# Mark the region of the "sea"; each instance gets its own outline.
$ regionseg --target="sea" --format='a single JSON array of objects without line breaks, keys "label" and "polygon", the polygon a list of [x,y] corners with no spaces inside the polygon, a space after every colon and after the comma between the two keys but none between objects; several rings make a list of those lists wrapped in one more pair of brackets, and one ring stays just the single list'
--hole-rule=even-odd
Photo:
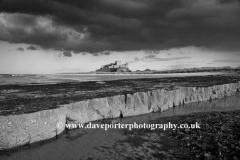
[{"label": "sea", "polygon": [[123,79],[129,79],[150,78],[157,78],[178,77],[195,76],[199,76],[214,75],[221,74],[223,73],[216,72],[212,73],[208,72],[203,72],[199,73],[184,73],[164,74],[0,74],[0,85],[21,84],[35,85],[38,84],[52,84],[56,83],[73,82],[95,81],[107,81]]}]

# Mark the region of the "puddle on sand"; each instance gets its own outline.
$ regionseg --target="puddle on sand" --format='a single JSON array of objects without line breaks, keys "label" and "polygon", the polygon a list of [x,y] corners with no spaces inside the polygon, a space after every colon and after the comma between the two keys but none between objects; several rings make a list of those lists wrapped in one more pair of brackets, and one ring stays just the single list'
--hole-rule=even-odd
[{"label": "puddle on sand", "polygon": [[[103,160],[112,159],[110,160],[117,159],[119,160],[124,159],[177,159],[186,159],[188,156],[188,151],[180,148],[175,140],[166,136],[164,130],[136,129],[130,131],[127,129],[110,129],[106,131],[103,129],[78,129],[76,130],[72,130],[66,133],[60,135],[58,139],[42,145],[27,148],[5,155],[0,155],[1,160],[54,160],[69,160],[92,159],[105,159]],[[240,93],[237,93],[236,95],[206,102],[195,103],[182,106],[178,106],[167,110],[161,113],[154,113],[138,116],[114,119],[116,121],[127,124],[134,123],[149,123],[153,124],[166,123],[162,121],[162,117],[171,116],[182,114],[188,114],[196,112],[226,111],[233,110],[240,110]],[[111,123],[112,120],[103,120],[92,122],[93,123]]]}]

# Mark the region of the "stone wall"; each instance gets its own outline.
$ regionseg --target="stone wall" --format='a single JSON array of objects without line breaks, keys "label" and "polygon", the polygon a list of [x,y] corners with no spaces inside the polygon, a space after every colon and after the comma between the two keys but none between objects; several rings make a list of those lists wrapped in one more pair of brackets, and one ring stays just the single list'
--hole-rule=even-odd
[{"label": "stone wall", "polygon": [[111,96],[113,97],[98,98],[62,105],[56,109],[51,109],[28,114],[16,115],[0,116],[0,150],[10,149],[16,147],[52,138],[61,133],[65,128],[59,129],[58,130],[57,123],[60,122],[64,125],[66,124],[66,119],[69,118],[73,120],[77,123],[85,123],[91,121],[108,118],[124,117],[138,115],[153,112],[162,111],[177,105],[209,100],[231,95],[240,90],[240,82],[228,84],[218,85],[207,87],[185,87],[175,90],[167,90],[161,89],[144,92],[139,92],[132,94],[121,95]]}]

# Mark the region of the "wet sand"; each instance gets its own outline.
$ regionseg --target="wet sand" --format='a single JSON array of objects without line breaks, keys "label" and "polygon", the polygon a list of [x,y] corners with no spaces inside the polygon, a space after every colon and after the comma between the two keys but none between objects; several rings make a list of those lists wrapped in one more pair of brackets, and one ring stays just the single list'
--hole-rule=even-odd
[{"label": "wet sand", "polygon": [[0,73],[0,85],[38,85],[51,84],[62,83],[77,82],[98,81],[108,81],[124,79],[132,79],[153,78],[158,78],[177,77],[198,76],[216,75],[220,75],[224,73],[221,72],[204,72],[200,73],[184,73],[154,74],[52,74],[32,75],[17,75],[9,74],[1,75]]},{"label": "wet sand", "polygon": [[48,109],[58,108],[61,105],[96,98],[110,97],[116,95],[121,95],[132,94],[138,92],[144,92],[159,89],[171,90],[175,90],[184,87],[206,87],[216,85],[226,84],[233,83],[240,81],[240,77],[232,75],[225,76],[215,75],[210,76],[179,77],[163,78],[133,79],[124,79],[111,81],[93,82],[79,82],[63,83],[43,85],[0,85],[0,115],[21,114],[26,113],[30,113]]}]

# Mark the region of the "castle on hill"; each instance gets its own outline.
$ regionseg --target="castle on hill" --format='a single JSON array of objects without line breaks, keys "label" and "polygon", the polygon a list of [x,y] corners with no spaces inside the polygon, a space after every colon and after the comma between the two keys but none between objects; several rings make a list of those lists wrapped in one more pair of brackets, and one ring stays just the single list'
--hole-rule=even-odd
[{"label": "castle on hill", "polygon": [[107,65],[102,65],[101,68],[120,68],[120,67],[124,68],[128,68],[128,63],[124,64],[121,64],[121,61],[115,61],[115,63],[105,64]]},{"label": "castle on hill", "polygon": [[129,68],[128,67],[128,63],[122,64],[121,65],[121,61],[115,61],[115,63],[105,64],[107,65],[102,65],[100,69],[96,70],[98,72],[130,72]]}]

